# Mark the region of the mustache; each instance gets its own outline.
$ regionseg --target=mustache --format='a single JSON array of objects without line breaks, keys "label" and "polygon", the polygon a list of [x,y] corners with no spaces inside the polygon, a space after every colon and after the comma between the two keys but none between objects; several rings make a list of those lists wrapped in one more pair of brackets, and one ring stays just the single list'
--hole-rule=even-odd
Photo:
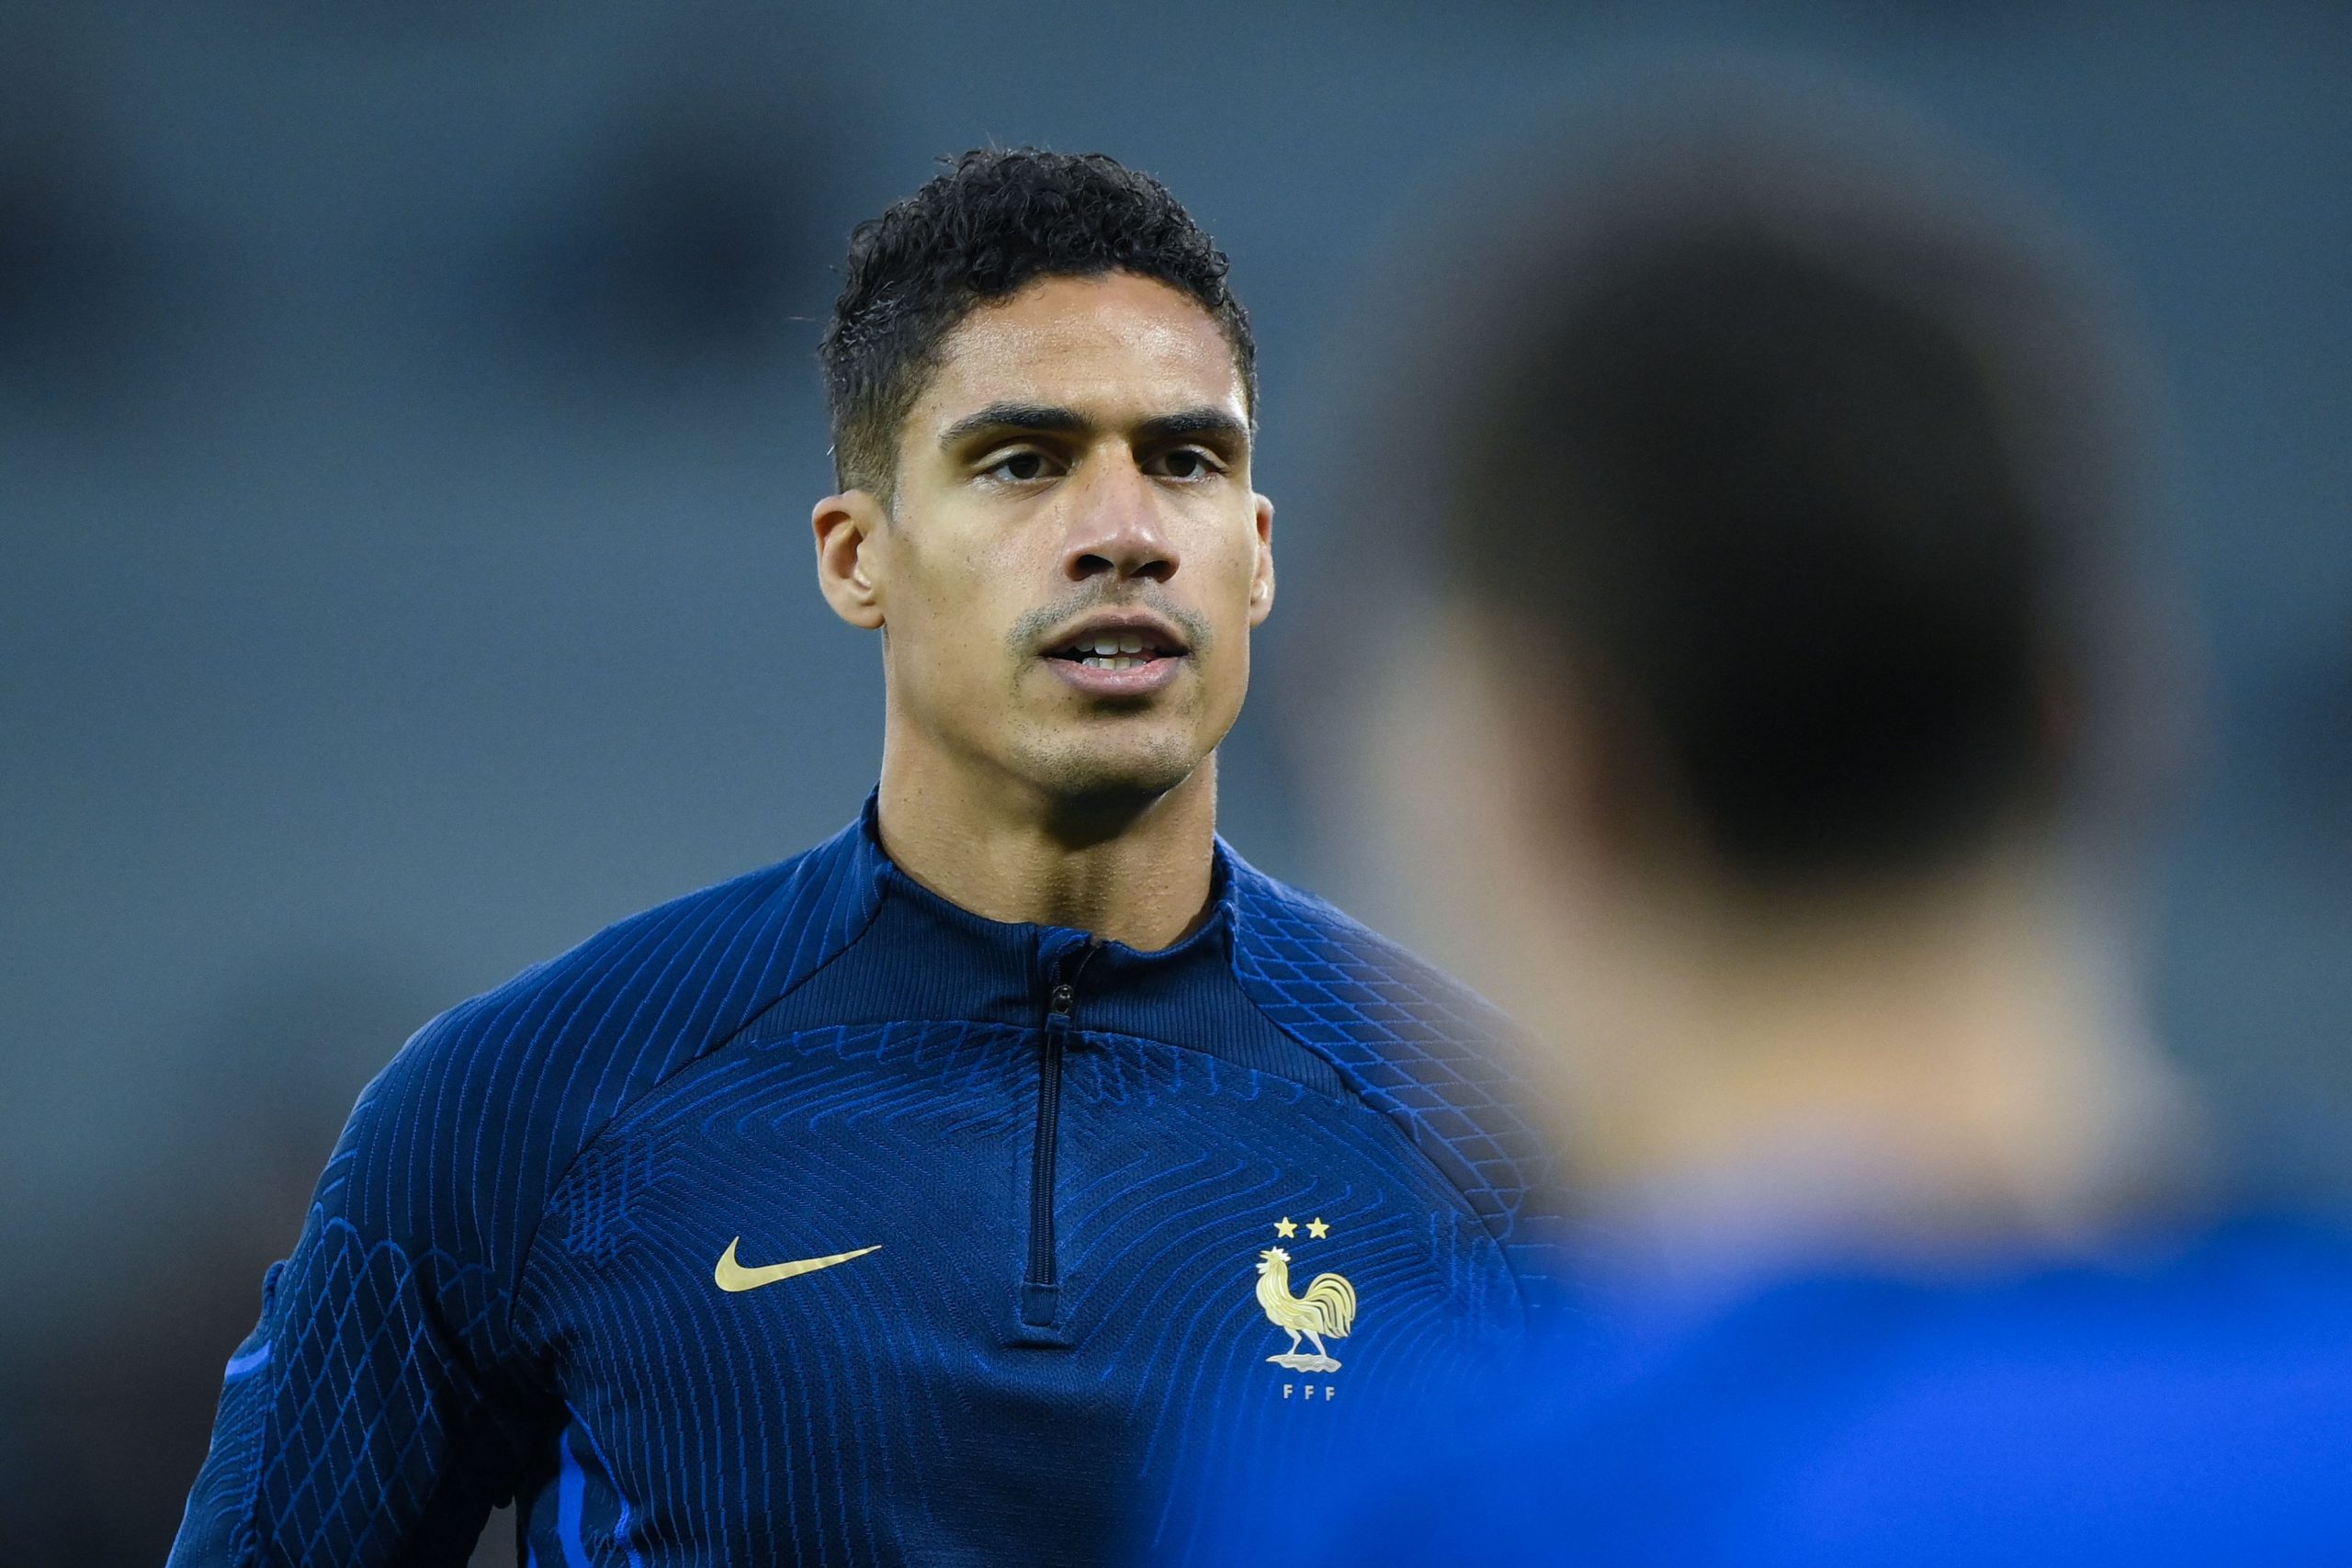
[{"label": "mustache", "polygon": [[1182,632],[1193,653],[1205,652],[1215,637],[1205,616],[1170,602],[1155,583],[1145,581],[1138,587],[1083,586],[1062,601],[1024,613],[1008,633],[1008,646],[1018,658],[1031,655],[1055,628],[1081,615],[1099,610],[1146,609],[1168,620]]}]

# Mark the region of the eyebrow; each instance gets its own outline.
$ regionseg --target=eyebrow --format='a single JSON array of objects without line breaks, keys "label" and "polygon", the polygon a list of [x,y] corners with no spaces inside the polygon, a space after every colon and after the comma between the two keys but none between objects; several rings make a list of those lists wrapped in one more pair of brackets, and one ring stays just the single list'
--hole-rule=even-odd
[{"label": "eyebrow", "polygon": [[[980,434],[1022,432],[1043,434],[1081,434],[1095,427],[1093,423],[1075,410],[1060,406],[1004,401],[990,404],[949,424],[941,434],[940,446],[951,449]],[[1250,434],[1248,423],[1224,410],[1204,405],[1147,419],[1136,427],[1136,438],[1147,443],[1204,436],[1247,446]]]},{"label": "eyebrow", "polygon": [[997,401],[953,423],[941,433],[940,446],[951,448],[978,434],[1019,431],[1057,434],[1080,434],[1089,428],[1089,422],[1073,410],[1065,407]]},{"label": "eyebrow", "polygon": [[1224,410],[1206,405],[1148,419],[1138,427],[1138,437],[1148,441],[1205,437],[1244,446],[1248,445],[1250,431],[1244,422]]}]

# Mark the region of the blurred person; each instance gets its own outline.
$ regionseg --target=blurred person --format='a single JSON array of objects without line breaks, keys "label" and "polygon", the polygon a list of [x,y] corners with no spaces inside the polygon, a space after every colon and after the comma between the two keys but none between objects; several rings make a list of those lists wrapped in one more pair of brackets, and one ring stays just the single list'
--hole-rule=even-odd
[{"label": "blurred person", "polygon": [[2352,1549],[2352,1261],[2335,1235],[2284,1219],[2231,1215],[2204,1198],[2195,1119],[2133,1016],[2110,907],[2160,755],[2154,696],[2179,675],[2137,565],[2152,490],[2132,419],[2137,382],[2077,267],[2036,224],[1889,127],[1734,93],[1690,96],[1569,153],[1570,178],[1519,190],[1525,230],[1475,236],[1476,268],[1417,329],[1440,345],[1408,372],[1419,451],[1432,456],[1434,608],[1385,696],[1373,765],[1400,878],[1432,918],[1454,921],[1461,971],[1541,1035],[1579,1213],[1577,1295],[1589,1327],[1479,1400],[1434,1412],[1357,1466],[1376,1483],[1328,1504],[1329,1562],[2317,1562]]},{"label": "blurred person", "polygon": [[1215,837],[1216,750],[1243,702],[1252,631],[1272,606],[1272,505],[1250,486],[1257,410],[1253,340],[1220,252],[1160,186],[1101,155],[976,152],[856,231],[823,347],[840,490],[813,509],[818,581],[837,615],[881,636],[888,705],[880,782],[859,819],[816,850],[628,920],[428,1024],[360,1098],[290,1258],[267,1271],[259,1324],[230,1358],[210,1452],[190,1496],[174,1563],[426,1563],[462,1559],[493,1504],[512,1497],[531,1562],[1095,1562],[1140,1529],[1182,1538],[1162,1492],[1180,1455],[1294,1447],[1392,1391],[1443,1381],[1524,1334],[1514,1226],[1545,1156],[1479,1048],[1487,1008],[1329,907],[1259,874]]}]

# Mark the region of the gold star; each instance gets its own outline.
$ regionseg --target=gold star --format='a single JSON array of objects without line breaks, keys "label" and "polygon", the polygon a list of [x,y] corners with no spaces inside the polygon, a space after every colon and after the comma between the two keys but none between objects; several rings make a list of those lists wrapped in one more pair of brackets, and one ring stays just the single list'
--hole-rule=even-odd
[{"label": "gold star", "polygon": [[1308,1224],[1307,1228],[1310,1237],[1317,1239],[1322,1239],[1327,1237],[1330,1227],[1318,1216]]},{"label": "gold star", "polygon": [[1286,1216],[1275,1223],[1274,1227],[1279,1237],[1289,1238],[1295,1236],[1297,1225]]}]

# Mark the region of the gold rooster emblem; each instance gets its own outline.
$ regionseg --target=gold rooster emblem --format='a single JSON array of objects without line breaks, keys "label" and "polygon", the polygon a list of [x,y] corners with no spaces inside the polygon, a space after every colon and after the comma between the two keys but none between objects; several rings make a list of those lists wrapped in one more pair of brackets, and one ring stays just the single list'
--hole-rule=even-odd
[{"label": "gold rooster emblem", "polygon": [[[1347,1337],[1358,1309],[1355,1290],[1347,1279],[1335,1272],[1319,1273],[1310,1281],[1303,1296],[1292,1295],[1289,1281],[1289,1254],[1279,1247],[1261,1252],[1255,1296],[1272,1323],[1290,1336],[1290,1350],[1268,1357],[1268,1361],[1296,1371],[1332,1371],[1341,1365],[1327,1352],[1323,1339]],[[1302,1336],[1314,1344],[1314,1354],[1301,1354],[1298,1349]]]}]

